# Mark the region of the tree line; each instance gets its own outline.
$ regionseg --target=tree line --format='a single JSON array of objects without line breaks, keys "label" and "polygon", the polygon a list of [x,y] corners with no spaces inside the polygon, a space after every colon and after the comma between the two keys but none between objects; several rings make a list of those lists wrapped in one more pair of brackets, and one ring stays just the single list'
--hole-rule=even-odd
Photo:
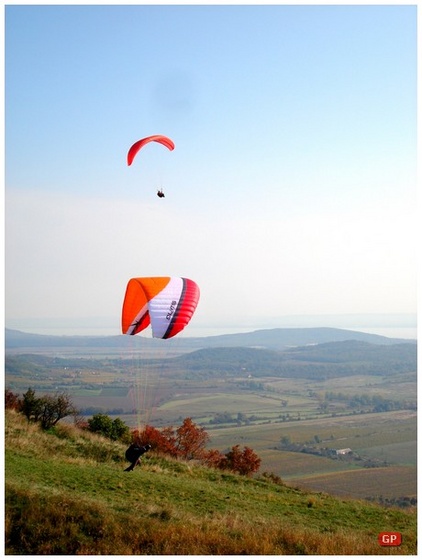
[{"label": "tree line", "polygon": [[[347,403],[349,407],[355,409],[361,407],[366,408],[372,412],[383,412],[395,410],[416,410],[416,399],[412,401],[405,399],[401,400],[389,399],[377,394],[373,395],[365,394],[360,394],[349,395],[339,392],[326,391],[325,396],[325,401],[339,401]],[[324,403],[320,406],[323,407]]]},{"label": "tree line", "polygon": [[250,448],[245,446],[242,450],[239,445],[235,445],[225,453],[206,447],[210,437],[204,428],[197,425],[189,417],[184,419],[183,423],[177,428],[170,426],[159,430],[152,426],[147,425],[142,431],[132,430],[119,418],[114,419],[103,413],[98,413],[86,420],[77,417],[78,412],[73,404],[69,395],[63,392],[50,395],[37,396],[34,390],[30,388],[21,397],[6,388],[5,397],[5,404],[6,408],[15,410],[25,416],[29,422],[39,423],[42,429],[47,430],[52,429],[61,419],[73,415],[79,428],[95,433],[114,441],[119,441],[126,444],[135,443],[139,445],[149,444],[156,453],[189,461],[194,460],[209,467],[225,470],[248,476],[258,472],[261,462],[259,456]]}]

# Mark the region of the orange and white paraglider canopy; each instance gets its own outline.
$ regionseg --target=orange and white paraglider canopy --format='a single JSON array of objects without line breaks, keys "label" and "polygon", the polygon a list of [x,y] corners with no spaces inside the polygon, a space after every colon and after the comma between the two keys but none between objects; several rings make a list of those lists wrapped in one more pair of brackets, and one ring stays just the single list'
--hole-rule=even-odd
[{"label": "orange and white paraglider canopy", "polygon": [[153,338],[165,339],[173,337],[185,328],[191,319],[199,301],[200,291],[196,283],[190,279],[178,277],[143,277],[130,279],[127,286],[122,311],[122,334],[134,335],[139,333],[151,324]]}]

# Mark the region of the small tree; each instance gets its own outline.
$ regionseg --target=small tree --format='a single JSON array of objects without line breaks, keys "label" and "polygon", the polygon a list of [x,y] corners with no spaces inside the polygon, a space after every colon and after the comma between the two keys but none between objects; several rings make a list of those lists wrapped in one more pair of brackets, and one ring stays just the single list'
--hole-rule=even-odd
[{"label": "small tree", "polygon": [[250,475],[258,471],[261,463],[261,460],[257,454],[250,448],[245,446],[242,452],[240,449],[240,445],[235,445],[225,456],[225,460],[221,462],[220,468],[224,468],[243,475]]},{"label": "small tree", "polygon": [[28,421],[32,421],[36,422],[40,419],[42,411],[42,404],[41,399],[36,397],[34,389],[28,388],[27,392],[23,394],[22,408],[21,406],[22,413],[27,417]]},{"label": "small tree", "polygon": [[57,393],[54,395],[45,395],[41,397],[36,397],[34,390],[30,388],[23,396],[20,408],[29,421],[40,422],[43,429],[48,429],[56,425],[58,421],[70,415],[75,415],[77,411],[72,402],[70,396],[66,393]]},{"label": "small tree", "polygon": [[112,423],[112,439],[121,441],[125,443],[130,443],[131,439],[130,430],[128,426],[119,418],[115,418]]},{"label": "small tree", "polygon": [[40,399],[41,403],[41,412],[40,421],[43,429],[49,429],[57,424],[61,419],[71,415],[75,415],[77,411],[73,404],[69,395],[65,393],[57,393],[53,396],[47,395]]},{"label": "small tree", "polygon": [[176,446],[178,453],[178,455],[187,460],[196,458],[199,459],[203,457],[205,446],[209,439],[209,436],[204,428],[199,427],[193,422],[191,418],[185,418],[182,425],[176,430]]}]

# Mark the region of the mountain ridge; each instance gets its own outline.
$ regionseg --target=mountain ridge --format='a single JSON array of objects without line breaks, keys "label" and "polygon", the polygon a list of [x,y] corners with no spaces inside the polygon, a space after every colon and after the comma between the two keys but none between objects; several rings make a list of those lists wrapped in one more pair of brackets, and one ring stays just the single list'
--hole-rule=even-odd
[{"label": "mountain ridge", "polygon": [[[416,340],[392,338],[380,335],[351,330],[326,327],[299,328],[279,328],[255,330],[247,333],[226,334],[203,337],[178,337],[166,340],[165,344],[168,349],[175,348],[180,351],[190,351],[203,348],[230,347],[259,347],[276,350],[285,350],[292,347],[312,345],[330,342],[337,342],[349,340],[356,340],[374,344],[385,345],[408,343],[416,343]],[[116,351],[130,347],[132,349],[157,349],[163,344],[162,340],[142,336],[130,337],[123,335],[97,336],[77,335],[63,335],[59,336],[29,333],[13,329],[5,328],[5,351],[34,348],[42,349],[69,348],[105,348]]]},{"label": "mountain ridge", "polygon": [[186,372],[191,372],[199,376],[212,375],[217,371],[229,376],[236,376],[243,372],[255,377],[290,377],[311,379],[350,376],[359,374],[393,376],[416,371],[417,363],[417,346],[411,343],[389,344],[375,344],[364,341],[344,340],[296,347],[283,350],[251,347],[222,347],[204,348],[185,353],[173,359],[173,363]]}]

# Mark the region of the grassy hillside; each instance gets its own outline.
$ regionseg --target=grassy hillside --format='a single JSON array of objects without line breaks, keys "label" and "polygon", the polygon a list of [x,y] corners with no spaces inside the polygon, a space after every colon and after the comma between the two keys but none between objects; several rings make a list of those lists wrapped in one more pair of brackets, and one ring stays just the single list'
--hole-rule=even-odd
[{"label": "grassy hillside", "polygon": [[[141,467],[130,473],[124,472],[124,446],[65,425],[57,427],[52,433],[41,432],[37,426],[28,424],[21,415],[7,411],[5,420],[6,428],[6,554],[145,554],[156,555],[175,554],[196,555],[275,554],[360,555],[379,554],[416,554],[416,512],[384,508],[362,501],[336,499],[324,493],[307,493],[262,476],[255,480],[153,455],[147,455]],[[398,548],[381,547],[376,540],[381,531],[400,531],[403,537],[403,544]]]}]

